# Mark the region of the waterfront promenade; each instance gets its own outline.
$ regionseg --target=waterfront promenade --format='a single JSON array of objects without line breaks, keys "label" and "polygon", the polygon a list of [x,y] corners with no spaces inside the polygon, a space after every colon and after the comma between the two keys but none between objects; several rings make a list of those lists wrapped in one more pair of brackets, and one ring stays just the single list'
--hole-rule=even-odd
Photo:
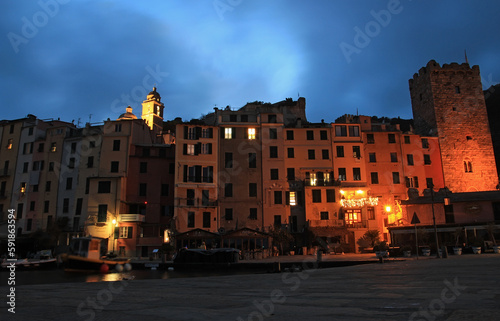
[{"label": "waterfront promenade", "polygon": [[[1,304],[0,320],[241,320],[500,320],[500,254],[450,256],[446,259],[424,258],[350,266],[290,272],[157,280],[124,280],[116,282],[49,284],[16,287],[16,315],[8,313],[6,303]],[[294,260],[306,267],[315,267],[315,256],[295,256]],[[338,255],[324,259],[332,260],[373,259],[373,256]],[[0,290],[4,298],[8,287],[2,286]],[[291,257],[284,257],[280,260],[291,260]]]}]

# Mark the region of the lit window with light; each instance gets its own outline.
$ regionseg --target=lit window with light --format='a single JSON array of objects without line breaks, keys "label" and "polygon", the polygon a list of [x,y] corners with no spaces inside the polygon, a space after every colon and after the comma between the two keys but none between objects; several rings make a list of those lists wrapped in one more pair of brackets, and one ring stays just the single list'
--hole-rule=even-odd
[{"label": "lit window with light", "polygon": [[232,139],[233,137],[233,129],[231,128],[225,128],[224,131],[224,135],[225,133],[224,138],[227,139]]},{"label": "lit window with light", "polygon": [[317,178],[316,173],[312,172],[314,173],[311,173],[310,180],[310,186],[316,186],[317,184]]},{"label": "lit window with light", "polygon": [[295,206],[296,204],[296,192],[290,192],[290,204],[291,206]]},{"label": "lit window with light", "polygon": [[256,139],[256,129],[254,128],[248,128],[248,132],[247,130],[248,135],[248,139],[252,140]]}]

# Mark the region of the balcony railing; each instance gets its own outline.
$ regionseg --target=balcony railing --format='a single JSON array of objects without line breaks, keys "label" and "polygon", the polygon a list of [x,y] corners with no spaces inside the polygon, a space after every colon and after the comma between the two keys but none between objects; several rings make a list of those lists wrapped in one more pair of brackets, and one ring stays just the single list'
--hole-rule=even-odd
[{"label": "balcony railing", "polygon": [[202,207],[216,207],[219,201],[215,200],[205,200],[201,198],[175,198],[175,205],[178,206]]},{"label": "balcony railing", "polygon": [[304,181],[304,185],[307,186],[340,186],[340,182],[338,180],[334,180],[314,179],[305,179]]},{"label": "balcony railing", "polygon": [[119,221],[122,222],[145,222],[145,215],[137,214],[120,214],[119,217]]},{"label": "balcony railing", "polygon": [[0,169],[0,177],[7,177],[12,175],[12,170],[6,169]]}]

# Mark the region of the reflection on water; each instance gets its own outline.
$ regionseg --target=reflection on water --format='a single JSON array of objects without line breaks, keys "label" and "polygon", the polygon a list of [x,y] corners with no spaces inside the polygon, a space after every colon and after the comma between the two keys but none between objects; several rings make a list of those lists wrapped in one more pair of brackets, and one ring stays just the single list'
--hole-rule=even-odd
[{"label": "reflection on water", "polygon": [[[222,275],[247,274],[250,272],[238,271],[199,271],[151,270],[134,270],[126,272],[101,274],[97,273],[73,273],[65,272],[60,269],[52,270],[16,271],[16,285],[26,285],[41,284],[83,282],[108,282],[124,280],[141,279],[158,279],[185,278]],[[1,281],[0,286],[6,286],[7,284],[9,273],[5,271],[0,271],[0,277]]]}]

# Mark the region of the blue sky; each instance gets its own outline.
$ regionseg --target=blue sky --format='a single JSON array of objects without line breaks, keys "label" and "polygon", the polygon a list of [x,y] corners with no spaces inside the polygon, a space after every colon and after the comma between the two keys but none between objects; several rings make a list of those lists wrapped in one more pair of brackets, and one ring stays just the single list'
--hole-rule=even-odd
[{"label": "blue sky", "polygon": [[43,119],[60,117],[64,121],[99,122],[108,118],[116,119],[129,103],[140,117],[142,101],[155,83],[165,105],[165,119],[180,117],[186,120],[211,112],[214,106],[238,108],[251,101],[277,102],[287,98],[305,97],[308,121],[318,122],[322,119],[330,123],[343,114],[358,114],[408,118],[412,117],[408,86],[408,79],[432,58],[439,63],[464,62],[464,49],[471,65],[480,65],[484,88],[500,82],[500,42],[497,36],[500,29],[500,2],[495,0],[469,1],[415,1],[407,0],[357,1],[321,0],[312,1],[212,0],[157,1],[81,0],[42,0],[38,1],[2,1],[0,5],[1,63],[0,91],[1,119],[18,119],[30,113]]}]

